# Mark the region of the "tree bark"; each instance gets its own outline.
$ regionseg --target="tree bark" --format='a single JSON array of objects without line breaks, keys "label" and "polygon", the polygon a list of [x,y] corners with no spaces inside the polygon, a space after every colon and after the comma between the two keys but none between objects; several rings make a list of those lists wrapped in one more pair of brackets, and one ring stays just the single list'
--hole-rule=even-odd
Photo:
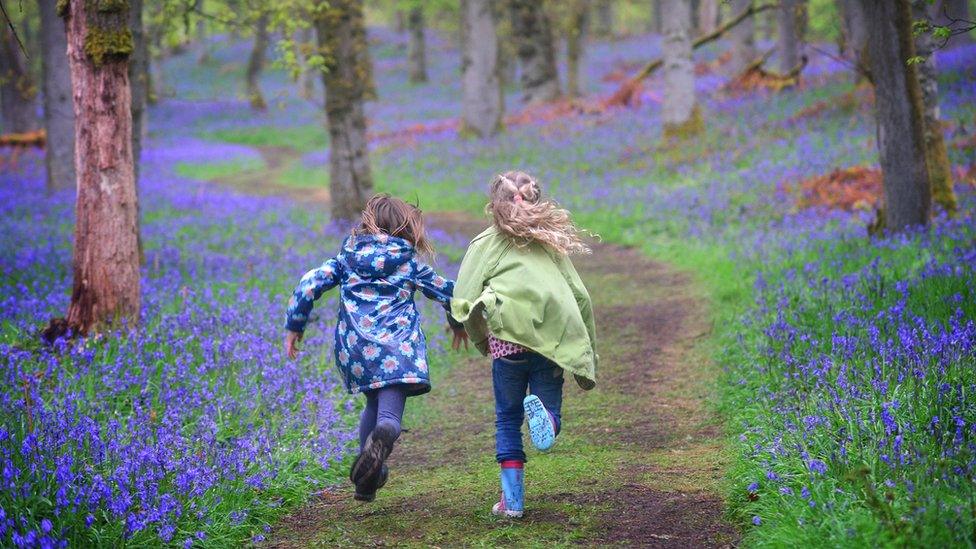
[{"label": "tree bark", "polygon": [[480,137],[494,136],[501,129],[504,104],[501,88],[499,60],[499,48],[496,30],[496,21],[491,0],[461,0],[461,37],[462,59],[461,63],[462,81],[462,132]]},{"label": "tree bark", "polygon": [[310,100],[314,97],[315,92],[313,75],[311,70],[308,65],[308,52],[312,39],[312,30],[309,26],[297,31],[293,35],[296,60],[299,69],[297,77],[297,85],[299,90],[299,94],[303,99]]},{"label": "tree bark", "polygon": [[38,122],[35,115],[35,100],[37,93],[36,86],[31,76],[27,60],[16,39],[5,20],[0,20],[0,70],[0,123],[2,123],[2,131],[8,133],[23,133],[38,129]]},{"label": "tree bark", "polygon": [[691,17],[691,6],[684,0],[663,0],[663,22],[664,38],[662,46],[664,75],[664,96],[662,110],[665,137],[683,137],[695,134],[701,129],[701,115],[696,102],[694,68],[692,60],[692,47],[690,35]]},{"label": "tree bark", "polygon": [[408,50],[408,70],[410,83],[422,83],[428,80],[426,59],[425,38],[425,26],[423,8],[418,5],[410,10],[408,18],[409,35]]},{"label": "tree bark", "polygon": [[781,6],[778,12],[778,23],[779,31],[777,47],[779,55],[780,72],[789,74],[800,62],[802,46],[802,37],[801,20],[804,7],[803,0],[781,0]]},{"label": "tree bark", "polygon": [[131,109],[132,115],[132,149],[135,180],[138,186],[142,146],[142,141],[146,134],[146,122],[149,91],[149,52],[146,34],[142,16],[143,8],[143,0],[129,0],[130,27],[133,44],[133,51],[129,61],[129,78],[132,101]]},{"label": "tree bark", "polygon": [[41,37],[44,122],[46,133],[45,158],[46,170],[46,184],[49,192],[70,188],[75,185],[74,116],[72,101],[71,78],[66,51],[67,47],[64,23],[57,14],[54,0],[38,0],[41,29]]},{"label": "tree bark", "polygon": [[[924,59],[916,65],[924,112],[924,140],[927,166],[933,200],[951,215],[957,211],[958,205],[954,191],[950,163],[944,139],[940,114],[937,77],[938,73],[933,54],[937,45],[931,33],[923,32],[915,36],[916,54]],[[927,16],[928,4],[926,0],[912,0],[912,14],[915,20],[924,20]]]},{"label": "tree bark", "polygon": [[915,55],[912,33],[912,19],[908,0],[860,0],[866,17],[868,34],[871,38],[868,43],[872,77],[875,87],[877,130],[877,140],[883,179],[885,206],[885,224],[888,229],[897,230],[928,223],[931,206],[931,193],[925,154],[923,106],[915,66],[906,62]]},{"label": "tree bark", "polygon": [[842,34],[843,44],[842,55],[847,59],[861,66],[867,66],[867,37],[865,16],[860,0],[840,0],[839,4],[842,20]]},{"label": "tree bark", "polygon": [[[732,44],[732,58],[729,65],[729,71],[732,76],[741,74],[756,57],[755,38],[755,23],[751,16],[740,23],[729,31]],[[753,0],[732,0],[731,8],[732,16],[743,12],[751,7]]]},{"label": "tree bark", "polygon": [[706,34],[712,32],[716,29],[718,24],[719,8],[718,0],[701,0],[698,8],[699,30],[699,34]]},{"label": "tree bark", "polygon": [[552,101],[560,96],[559,80],[556,66],[551,25],[541,0],[510,0],[509,6],[512,18],[513,35],[521,68],[521,82],[523,90],[522,101],[530,105]]},{"label": "tree bark", "polygon": [[372,195],[373,183],[370,171],[364,102],[375,95],[361,0],[320,0],[315,23],[320,51],[326,59],[326,70],[323,74],[325,93],[325,107],[330,138],[330,189],[333,219],[351,221],[360,215],[367,199]]},{"label": "tree bark", "polygon": [[[75,158],[77,177],[76,221],[73,263],[73,286],[67,321],[74,332],[80,334],[123,319],[137,323],[140,304],[137,203],[132,154],[131,98],[128,77],[128,58],[132,51],[131,35],[128,30],[128,4],[122,1],[92,12],[88,8],[93,4],[86,0],[69,0],[61,13],[67,20],[67,53],[70,68],[75,116]],[[93,42],[101,44],[97,47],[85,46]]]},{"label": "tree bark", "polygon": [[581,96],[580,66],[584,52],[588,28],[588,8],[586,0],[570,0],[569,5],[569,27],[566,39],[567,49],[567,92],[570,97],[577,97]]},{"label": "tree bark", "polygon": [[594,4],[595,19],[593,27],[594,35],[602,37],[612,37],[614,34],[614,7],[613,0],[597,0]]},{"label": "tree bark", "polygon": [[269,40],[268,32],[269,16],[268,12],[262,10],[255,23],[253,47],[249,57],[246,73],[246,83],[248,99],[252,108],[256,110],[265,110],[267,106],[260,88],[259,79],[264,65],[266,52]]}]

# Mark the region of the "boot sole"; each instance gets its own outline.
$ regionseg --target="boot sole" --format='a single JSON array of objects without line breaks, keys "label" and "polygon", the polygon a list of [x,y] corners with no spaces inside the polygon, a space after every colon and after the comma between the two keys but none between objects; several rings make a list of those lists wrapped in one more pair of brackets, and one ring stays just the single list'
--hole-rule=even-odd
[{"label": "boot sole", "polygon": [[354,464],[350,472],[350,480],[355,484],[359,485],[365,479],[377,474],[392,450],[393,445],[396,439],[396,434],[394,428],[382,424],[377,426],[370,435],[362,452]]},{"label": "boot sole", "polygon": [[547,451],[553,447],[555,440],[555,427],[548,412],[538,397],[534,395],[529,395],[524,399],[523,404],[530,438],[534,446],[541,451]]}]

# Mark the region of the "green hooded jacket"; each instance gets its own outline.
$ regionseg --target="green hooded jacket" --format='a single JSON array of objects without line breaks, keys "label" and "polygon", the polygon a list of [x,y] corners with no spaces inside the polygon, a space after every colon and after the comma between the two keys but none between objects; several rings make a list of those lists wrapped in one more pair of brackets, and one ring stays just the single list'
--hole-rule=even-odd
[{"label": "green hooded jacket", "polygon": [[594,387],[598,356],[595,350],[595,328],[590,297],[570,259],[534,241],[521,248],[511,239],[491,226],[472,240],[462,262],[451,302],[451,315],[463,324],[471,339],[482,354],[488,355],[487,341],[489,333],[500,339],[518,344],[546,357],[574,375],[582,388],[587,389]]}]

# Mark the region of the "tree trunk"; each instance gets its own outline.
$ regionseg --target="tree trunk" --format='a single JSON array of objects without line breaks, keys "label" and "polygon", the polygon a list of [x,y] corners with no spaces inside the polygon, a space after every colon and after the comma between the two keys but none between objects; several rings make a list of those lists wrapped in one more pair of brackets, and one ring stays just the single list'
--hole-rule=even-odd
[{"label": "tree trunk", "polygon": [[415,83],[427,82],[428,78],[426,64],[425,33],[425,28],[423,8],[419,5],[410,10],[408,18],[409,33],[408,52],[408,69],[410,82]]},{"label": "tree trunk", "polygon": [[2,123],[2,131],[8,133],[22,133],[36,130],[38,126],[34,103],[37,91],[24,54],[5,20],[0,20],[0,123]]},{"label": "tree trunk", "polygon": [[357,219],[371,194],[373,185],[370,171],[364,102],[375,95],[363,13],[362,0],[320,0],[315,22],[320,52],[327,58],[323,78],[325,90],[325,107],[330,138],[330,189],[333,219],[350,221]]},{"label": "tree trunk", "polygon": [[308,53],[312,39],[312,30],[309,26],[297,31],[293,34],[296,61],[298,66],[297,84],[299,91],[299,95],[306,100],[311,100],[315,94],[313,74],[308,64]]},{"label": "tree trunk", "polygon": [[841,0],[839,4],[842,20],[842,55],[847,59],[861,66],[867,66],[867,42],[866,21],[860,0]]},{"label": "tree trunk", "polygon": [[521,71],[521,81],[523,92],[522,101],[528,104],[536,104],[551,101],[559,97],[560,93],[550,21],[543,8],[543,0],[510,0],[510,9],[512,18],[513,38],[516,44]]},{"label": "tree trunk", "polygon": [[664,16],[663,12],[664,6],[664,0],[653,0],[653,31],[658,34],[663,34],[663,22]]},{"label": "tree trunk", "polygon": [[[81,334],[119,320],[138,322],[140,302],[137,203],[132,154],[131,98],[128,77],[128,58],[132,51],[127,2],[113,3],[94,12],[87,10],[93,4],[87,0],[69,0],[60,12],[66,19],[68,56],[72,83],[75,118],[75,158],[77,177],[76,223],[73,262],[73,286],[67,321],[73,332]],[[92,42],[100,43],[97,48],[91,47]]]},{"label": "tree trunk", "polygon": [[785,74],[792,71],[800,62],[802,36],[801,29],[801,13],[804,7],[802,0],[782,0],[780,9],[778,11],[778,21],[779,33],[777,47],[779,56],[779,71]]},{"label": "tree trunk", "polygon": [[925,154],[923,106],[915,66],[906,62],[915,55],[912,33],[912,19],[908,0],[860,0],[866,17],[872,78],[875,86],[877,129],[877,140],[883,179],[885,206],[885,226],[893,231],[927,223],[930,215],[931,193]]},{"label": "tree trunk", "polygon": [[51,192],[75,186],[74,115],[72,102],[71,79],[66,52],[67,46],[64,22],[58,16],[54,2],[50,0],[38,0],[41,28],[41,36],[44,122],[46,133],[45,157],[47,189]]},{"label": "tree trunk", "polygon": [[499,48],[496,30],[496,23],[491,0],[461,0],[461,37],[462,59],[461,63],[462,81],[462,132],[485,138],[494,135],[501,129],[504,105],[499,72]]},{"label": "tree trunk", "polygon": [[719,12],[719,7],[718,0],[700,0],[698,16],[699,22],[699,30],[698,35],[707,34],[712,32],[717,28]]},{"label": "tree trunk", "polygon": [[698,133],[702,125],[701,115],[695,97],[695,81],[690,32],[691,20],[691,7],[686,0],[664,0],[662,14],[664,15],[663,26],[664,33],[663,42],[664,96],[662,110],[665,137],[684,137]]},{"label": "tree trunk", "polygon": [[132,117],[132,150],[135,180],[138,186],[141,159],[142,141],[146,134],[146,108],[148,103],[149,87],[149,51],[142,14],[143,10],[143,0],[129,0],[130,27],[132,35],[133,50],[129,60],[129,78],[132,101],[131,109]]},{"label": "tree trunk", "polygon": [[[950,164],[944,139],[940,117],[940,111],[938,91],[937,70],[933,53],[936,48],[935,38],[928,31],[915,36],[916,54],[924,59],[916,67],[924,111],[924,140],[927,166],[933,200],[951,215],[957,211],[958,205],[954,191]],[[928,4],[926,0],[912,0],[912,12],[914,19],[921,20],[927,17]]]},{"label": "tree trunk", "polygon": [[401,9],[397,9],[394,14],[394,28],[395,32],[399,33],[403,33],[406,29],[406,16],[405,12]]},{"label": "tree trunk", "polygon": [[259,80],[265,61],[265,56],[269,40],[268,33],[269,13],[262,10],[255,23],[253,48],[250,54],[246,71],[246,80],[247,94],[251,107],[256,110],[265,110],[267,106],[260,88]]},{"label": "tree trunk", "polygon": [[614,7],[613,0],[597,0],[594,4],[595,19],[593,31],[596,36],[605,37],[612,37],[614,34]]},{"label": "tree trunk", "polygon": [[579,97],[581,93],[580,70],[581,61],[584,53],[588,24],[588,8],[586,0],[570,0],[569,5],[569,27],[566,39],[567,49],[567,92],[570,97]]},{"label": "tree trunk", "polygon": [[[732,57],[729,67],[729,74],[734,77],[742,73],[757,57],[755,45],[755,24],[751,16],[729,31],[732,44]],[[732,0],[731,8],[732,16],[738,15],[751,7],[753,0]]]}]

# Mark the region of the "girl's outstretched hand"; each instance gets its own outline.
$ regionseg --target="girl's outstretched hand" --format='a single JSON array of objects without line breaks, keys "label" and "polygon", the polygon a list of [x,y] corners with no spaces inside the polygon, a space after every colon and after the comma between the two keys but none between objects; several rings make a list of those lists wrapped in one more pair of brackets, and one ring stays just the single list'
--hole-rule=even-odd
[{"label": "girl's outstretched hand", "polygon": [[287,331],[287,332],[284,344],[286,355],[291,359],[296,359],[299,350],[297,344],[303,338],[303,333],[299,332]]},{"label": "girl's outstretched hand", "polygon": [[456,328],[449,328],[453,333],[453,337],[451,346],[453,351],[459,351],[463,343],[466,352],[469,348],[468,344],[469,338],[463,326]]}]

